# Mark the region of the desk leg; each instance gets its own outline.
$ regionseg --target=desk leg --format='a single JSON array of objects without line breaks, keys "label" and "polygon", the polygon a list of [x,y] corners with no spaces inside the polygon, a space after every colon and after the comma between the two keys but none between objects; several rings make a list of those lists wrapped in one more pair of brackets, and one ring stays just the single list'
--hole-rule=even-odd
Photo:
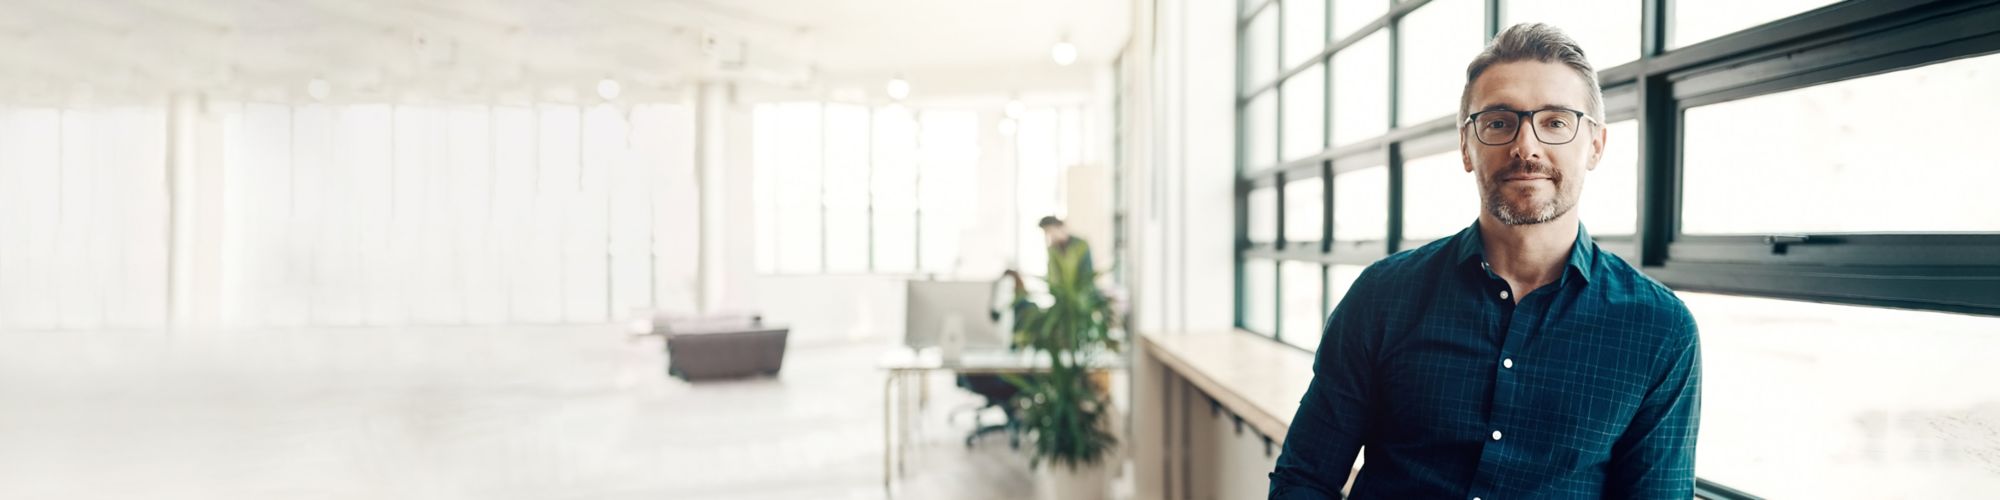
[{"label": "desk leg", "polygon": [[893,439],[894,397],[900,375],[900,371],[890,370],[885,380],[883,424],[884,422],[883,439],[883,452],[884,456],[883,481],[885,498],[892,497],[892,482],[893,474],[892,463]]}]

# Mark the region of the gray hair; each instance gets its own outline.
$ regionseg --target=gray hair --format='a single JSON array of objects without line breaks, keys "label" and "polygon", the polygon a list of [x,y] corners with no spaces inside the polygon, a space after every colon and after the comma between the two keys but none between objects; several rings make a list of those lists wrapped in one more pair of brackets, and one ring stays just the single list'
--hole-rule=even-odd
[{"label": "gray hair", "polygon": [[1466,83],[1462,93],[1458,119],[1463,122],[1468,116],[1473,85],[1484,71],[1494,64],[1529,60],[1548,63],[1561,63],[1571,68],[1585,82],[1588,89],[1587,113],[1601,123],[1605,122],[1602,92],[1594,69],[1585,56],[1583,49],[1571,38],[1555,27],[1541,23],[1522,23],[1508,28],[1497,35],[1493,40],[1468,66]]}]

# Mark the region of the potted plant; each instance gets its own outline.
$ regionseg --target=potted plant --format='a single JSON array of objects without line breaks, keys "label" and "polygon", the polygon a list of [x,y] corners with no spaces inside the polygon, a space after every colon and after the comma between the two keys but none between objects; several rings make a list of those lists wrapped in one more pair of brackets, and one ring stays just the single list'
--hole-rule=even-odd
[{"label": "potted plant", "polygon": [[1044,497],[1059,499],[1103,499],[1109,476],[1107,472],[1118,438],[1110,431],[1112,407],[1108,391],[1108,374],[1090,365],[1101,353],[1118,351],[1118,342],[1110,336],[1114,315],[1111,305],[1089,280],[1052,280],[1049,287],[1054,303],[1025,317],[1026,348],[1048,361],[1047,369],[1028,376],[1008,376],[1008,380],[1022,389],[1016,400],[1023,432],[1033,436],[1031,467],[1043,472]]}]

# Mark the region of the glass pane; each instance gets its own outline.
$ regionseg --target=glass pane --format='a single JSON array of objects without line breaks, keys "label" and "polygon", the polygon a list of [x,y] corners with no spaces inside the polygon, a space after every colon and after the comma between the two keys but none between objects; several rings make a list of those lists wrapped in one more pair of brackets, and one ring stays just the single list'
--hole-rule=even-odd
[{"label": "glass pane", "polygon": [[1251,189],[1246,199],[1249,225],[1247,229],[1249,240],[1254,243],[1269,243],[1275,241],[1278,229],[1277,224],[1277,190],[1269,187]]},{"label": "glass pane", "polygon": [[1058,152],[1059,120],[1058,113],[1053,109],[1030,109],[1021,114],[1014,142],[1016,146],[1015,195],[1014,203],[1018,217],[1015,254],[1018,268],[1032,275],[1046,275],[1048,253],[1045,234],[1037,225],[1041,217],[1058,214],[1062,206],[1060,183],[1065,163]]},{"label": "glass pane", "polygon": [[1542,22],[1558,27],[1578,43],[1593,66],[1600,70],[1635,60],[1640,56],[1641,31],[1640,10],[1642,0],[1509,0],[1501,10],[1504,17],[1502,27],[1527,22]]},{"label": "glass pane", "polygon": [[1335,0],[1332,24],[1333,33],[1331,38],[1337,40],[1354,33],[1359,29],[1387,13],[1390,4],[1389,0]]},{"label": "glass pane", "polygon": [[875,111],[873,153],[874,158],[871,192],[874,197],[874,221],[873,269],[878,272],[907,272],[915,270],[916,146],[916,124],[907,109],[899,106],[891,106]]},{"label": "glass pane", "polygon": [[1243,115],[1244,125],[1244,170],[1249,171],[1272,166],[1277,163],[1277,131],[1276,92],[1266,92],[1251,100]]},{"label": "glass pane", "polygon": [[1455,114],[1465,82],[1464,68],[1482,48],[1484,15],[1483,3],[1478,0],[1434,0],[1401,19],[1401,77],[1399,81],[1399,123],[1406,125]]},{"label": "glass pane", "polygon": [[1388,128],[1388,52],[1387,35],[1385,31],[1368,37],[1334,55],[1333,90],[1333,122],[1330,136],[1334,145],[1339,146],[1382,135]]},{"label": "glass pane", "polygon": [[1243,273],[1242,322],[1245,329],[1265,335],[1275,335],[1276,310],[1275,291],[1276,268],[1273,261],[1266,259],[1247,259],[1243,265]]},{"label": "glass pane", "polygon": [[1992,117],[2000,115],[2000,100],[1992,92],[2000,86],[2000,55],[1992,55],[1690,109],[1685,112],[1683,231],[1700,234],[1887,232],[2000,232],[2000,196],[1992,196],[1993,186],[2000,185],[2000,160],[1989,153],[1993,132]]},{"label": "glass pane", "polygon": [[785,273],[811,273],[821,271],[822,227],[820,133],[821,106],[817,103],[789,103],[779,105],[777,112],[770,117],[777,121],[775,132],[778,147],[773,158],[776,163],[772,171],[778,172],[775,186],[777,225],[777,271]]},{"label": "glass pane", "polygon": [[1672,26],[1669,31],[1669,47],[1680,47],[1689,45],[1834,3],[1839,0],[1771,0],[1751,1],[1729,0],[1674,0]]},{"label": "glass pane", "polygon": [[1325,317],[1323,309],[1325,288],[1322,265],[1316,262],[1296,261],[1286,261],[1280,264],[1283,295],[1281,306],[1280,338],[1286,342],[1308,349],[1316,349]]},{"label": "glass pane", "polygon": [[1326,0],[1284,0],[1282,5],[1284,18],[1284,66],[1288,68],[1303,64],[1326,47]]},{"label": "glass pane", "polygon": [[868,270],[868,253],[869,241],[868,226],[869,156],[869,111],[864,106],[828,104],[825,113],[825,185],[827,216],[827,272],[864,272]]},{"label": "glass pane", "polygon": [[946,272],[958,269],[959,244],[970,225],[973,208],[979,206],[978,193],[973,183],[973,173],[979,159],[978,137],[979,123],[977,114],[967,111],[926,111],[920,115],[920,168],[917,192],[921,209],[919,236],[920,242],[919,267],[926,271]]},{"label": "glass pane", "polygon": [[1280,61],[1277,34],[1277,9],[1265,9],[1244,29],[1241,48],[1243,52],[1243,83],[1245,89],[1253,89],[1273,79],[1279,70]]},{"label": "glass pane", "polygon": [[1388,174],[1386,166],[1377,166],[1337,175],[1334,179],[1334,233],[1336,241],[1382,240],[1387,237],[1387,208]]},{"label": "glass pane", "polygon": [[1284,232],[1286,240],[1292,244],[1318,242],[1322,236],[1324,192],[1323,179],[1317,177],[1288,181],[1284,186],[1285,222]]},{"label": "glass pane", "polygon": [[1692,293],[1680,294],[1699,324],[1703,359],[1703,394],[1697,475],[1765,498],[1991,498],[2000,492],[2000,471],[1996,471],[1992,451],[2000,448],[2000,383],[2000,365],[1991,360],[2000,347],[2000,318]]},{"label": "glass pane", "polygon": [[1316,64],[1284,82],[1282,87],[1283,115],[1283,158],[1289,161],[1321,152],[1324,148],[1325,134],[1324,130],[1325,108],[1324,66]]},{"label": "glass pane", "polygon": [[1606,148],[1596,168],[1586,175],[1585,189],[1578,207],[1580,218],[1592,236],[1635,235],[1637,211],[1637,155],[1638,137],[1636,120],[1626,120],[1611,123],[1607,128],[1608,133]]},{"label": "glass pane", "polygon": [[1463,158],[1457,150],[1408,160],[1404,163],[1404,229],[1403,238],[1409,240],[1431,240],[1453,235],[1469,226],[1480,214],[1479,194],[1475,177],[1464,170]]}]

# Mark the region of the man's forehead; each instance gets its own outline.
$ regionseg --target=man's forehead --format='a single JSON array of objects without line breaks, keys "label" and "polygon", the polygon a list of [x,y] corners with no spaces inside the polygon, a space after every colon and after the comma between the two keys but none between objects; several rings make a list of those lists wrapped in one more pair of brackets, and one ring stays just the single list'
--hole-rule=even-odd
[{"label": "man's forehead", "polygon": [[1499,108],[1525,110],[1559,107],[1582,110],[1586,107],[1587,93],[1583,79],[1568,66],[1558,63],[1534,61],[1513,61],[1493,65],[1482,72],[1473,89],[1470,107],[1473,111]]}]

